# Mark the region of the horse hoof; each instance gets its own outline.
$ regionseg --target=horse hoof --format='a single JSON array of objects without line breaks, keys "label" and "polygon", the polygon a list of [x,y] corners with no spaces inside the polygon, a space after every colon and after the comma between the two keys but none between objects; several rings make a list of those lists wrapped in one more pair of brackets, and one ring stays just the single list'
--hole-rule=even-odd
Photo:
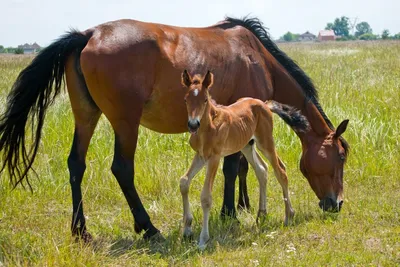
[{"label": "horse hoof", "polygon": [[237,210],[242,211],[246,211],[244,210],[249,211],[251,209],[250,205],[247,205],[243,203],[239,203],[237,206]]},{"label": "horse hoof", "polygon": [[191,229],[184,229],[183,234],[183,238],[187,240],[191,240],[193,237],[193,233]]},{"label": "horse hoof", "polygon": [[231,210],[223,209],[220,214],[221,219],[225,220],[225,219],[229,218],[232,219],[236,219],[236,211],[235,209]]},{"label": "horse hoof", "polygon": [[83,241],[85,243],[89,243],[93,241],[93,238],[91,234],[84,229],[77,228],[74,232],[73,230],[73,236],[75,236],[75,241],[80,242],[78,241]]},{"label": "horse hoof", "polygon": [[161,243],[165,241],[167,241],[166,240],[161,233],[157,230],[158,231],[150,235],[148,230],[143,236],[144,240],[151,242]]},{"label": "horse hoof", "polygon": [[139,225],[139,224],[135,222],[134,225],[134,229],[135,233],[139,234],[142,230],[142,229]]}]

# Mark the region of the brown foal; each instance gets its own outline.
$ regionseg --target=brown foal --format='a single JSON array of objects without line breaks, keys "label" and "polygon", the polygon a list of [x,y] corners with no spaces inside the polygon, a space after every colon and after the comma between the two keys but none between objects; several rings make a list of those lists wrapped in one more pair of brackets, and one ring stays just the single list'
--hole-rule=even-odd
[{"label": "brown foal", "polygon": [[190,143],[196,154],[189,169],[180,180],[180,189],[183,201],[183,208],[184,236],[188,237],[192,235],[191,225],[192,219],[188,197],[189,188],[192,178],[206,165],[206,177],[201,196],[201,203],[203,211],[203,225],[200,237],[199,248],[204,249],[209,238],[208,224],[212,198],[211,193],[214,180],[218,167],[221,158],[234,153],[241,151],[256,173],[260,188],[258,217],[266,215],[266,199],[267,165],[255,149],[254,142],[271,164],[283,191],[285,207],[285,226],[294,215],[288,192],[288,180],[284,165],[276,153],[272,132],[273,128],[272,110],[280,116],[298,133],[306,131],[309,127],[306,118],[292,108],[273,101],[264,102],[253,98],[243,98],[229,106],[221,106],[214,103],[209,94],[209,89],[213,83],[213,75],[209,70],[202,80],[197,74],[192,78],[186,70],[182,73],[182,84],[188,88],[185,98],[188,114],[188,127],[191,134]]}]

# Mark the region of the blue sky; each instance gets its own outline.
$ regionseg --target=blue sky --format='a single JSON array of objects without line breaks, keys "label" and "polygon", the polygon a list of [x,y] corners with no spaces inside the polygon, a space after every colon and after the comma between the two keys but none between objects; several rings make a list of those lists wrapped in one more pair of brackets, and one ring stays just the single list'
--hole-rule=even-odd
[{"label": "blue sky", "polygon": [[367,20],[375,33],[380,33],[387,28],[391,34],[400,32],[400,0],[382,0],[378,1],[358,0],[338,0],[334,1],[314,0],[230,0],[200,0],[196,1],[184,0],[154,0],[150,1],[106,0],[41,0],[0,0],[0,45],[6,46],[16,46],[20,44],[36,42],[43,46],[47,45],[71,27],[83,30],[104,22],[124,18],[128,18],[152,22],[182,26],[193,26],[198,27],[211,25],[223,19],[225,15],[240,17],[249,14],[259,17],[265,24],[273,38],[278,38],[286,32],[302,33],[308,30],[316,34],[335,18],[343,15],[353,18],[358,17],[358,22]]}]

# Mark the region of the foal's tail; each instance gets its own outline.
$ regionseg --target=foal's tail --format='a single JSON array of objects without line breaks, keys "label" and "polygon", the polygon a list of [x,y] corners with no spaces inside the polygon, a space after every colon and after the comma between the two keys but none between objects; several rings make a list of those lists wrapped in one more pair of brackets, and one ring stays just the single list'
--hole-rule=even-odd
[{"label": "foal's tail", "polygon": [[293,107],[271,100],[266,102],[267,105],[271,111],[275,113],[280,117],[297,133],[304,133],[308,131],[310,126],[308,121],[306,117],[302,115],[300,111]]},{"label": "foal's tail", "polygon": [[[22,182],[26,178],[27,184],[30,185],[27,175],[32,166],[38,150],[41,137],[41,130],[43,126],[46,111],[60,92],[63,80],[63,76],[65,71],[65,64],[69,56],[73,53],[80,53],[87,44],[90,37],[80,32],[72,31],[63,36],[40,52],[26,68],[20,73],[11,90],[7,98],[6,107],[4,113],[0,115],[0,147],[1,157],[0,174],[7,167],[10,181],[15,186]],[[26,128],[27,124],[31,124],[32,135],[30,139],[26,140]],[[26,141],[31,146],[27,149]]]}]

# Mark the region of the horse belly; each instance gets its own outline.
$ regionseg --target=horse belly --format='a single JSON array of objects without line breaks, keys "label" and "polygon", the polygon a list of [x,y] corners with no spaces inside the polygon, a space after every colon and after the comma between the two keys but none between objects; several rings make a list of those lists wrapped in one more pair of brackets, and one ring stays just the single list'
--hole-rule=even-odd
[{"label": "horse belly", "polygon": [[145,104],[140,122],[142,126],[161,133],[181,133],[187,131],[187,125],[188,117],[186,108],[184,102],[184,92],[179,83],[174,86],[167,86],[163,88],[154,88],[151,96],[148,102]]}]

